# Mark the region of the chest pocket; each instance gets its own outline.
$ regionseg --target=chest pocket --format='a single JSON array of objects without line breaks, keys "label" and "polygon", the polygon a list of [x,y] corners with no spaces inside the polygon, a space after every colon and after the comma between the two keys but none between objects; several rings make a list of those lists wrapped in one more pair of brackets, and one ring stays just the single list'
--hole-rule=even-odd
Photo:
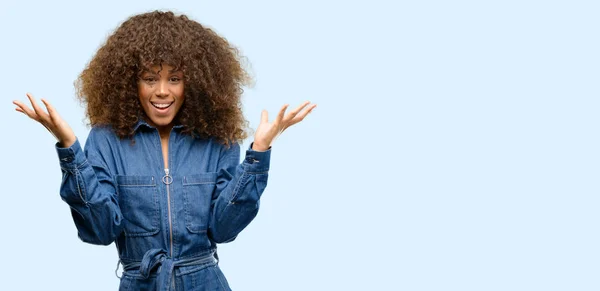
[{"label": "chest pocket", "polygon": [[185,176],[183,180],[183,192],[186,228],[193,233],[207,232],[212,196],[216,186],[217,172],[209,172],[193,175]]},{"label": "chest pocket", "polygon": [[159,205],[156,180],[153,176],[116,176],[116,180],[118,185],[118,197],[119,203],[124,219],[124,228],[126,236],[149,236],[159,232]]}]

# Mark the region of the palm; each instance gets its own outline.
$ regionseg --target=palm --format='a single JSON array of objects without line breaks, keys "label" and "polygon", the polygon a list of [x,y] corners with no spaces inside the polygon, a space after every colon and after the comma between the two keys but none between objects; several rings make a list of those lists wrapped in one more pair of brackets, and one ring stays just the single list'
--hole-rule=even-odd
[{"label": "palm", "polygon": [[62,146],[67,147],[71,146],[75,142],[76,138],[72,129],[60,116],[50,103],[43,99],[42,100],[47,110],[47,112],[38,105],[30,94],[27,94],[28,98],[31,103],[33,110],[20,101],[12,101],[17,107],[15,110],[24,114],[43,125],[60,142]]},{"label": "palm", "polygon": [[256,150],[265,150],[269,148],[276,137],[289,127],[303,120],[316,106],[316,103],[309,106],[310,102],[307,101],[295,109],[286,114],[284,113],[289,105],[284,105],[273,122],[269,122],[268,117],[268,113],[266,110],[262,110],[261,121],[255,132],[254,141]]}]

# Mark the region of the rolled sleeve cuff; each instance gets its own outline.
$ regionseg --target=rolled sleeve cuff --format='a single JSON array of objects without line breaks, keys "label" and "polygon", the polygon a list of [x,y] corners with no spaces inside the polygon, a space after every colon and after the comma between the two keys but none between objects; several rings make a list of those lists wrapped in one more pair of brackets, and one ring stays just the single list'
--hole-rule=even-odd
[{"label": "rolled sleeve cuff", "polygon": [[61,167],[67,169],[76,169],[85,163],[86,160],[80,144],[77,139],[74,144],[67,148],[62,148],[58,142],[55,146],[58,155]]},{"label": "rolled sleeve cuff", "polygon": [[245,172],[268,172],[269,170],[270,163],[271,147],[265,151],[256,151],[252,149],[252,143],[246,152],[246,156],[243,162]]}]

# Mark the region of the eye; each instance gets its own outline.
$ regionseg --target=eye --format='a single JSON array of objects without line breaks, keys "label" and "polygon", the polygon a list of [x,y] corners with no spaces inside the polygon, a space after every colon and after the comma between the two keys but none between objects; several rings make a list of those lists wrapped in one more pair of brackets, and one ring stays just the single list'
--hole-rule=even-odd
[{"label": "eye", "polygon": [[152,77],[147,77],[143,78],[144,81],[148,83],[152,83],[156,82],[156,78]]},{"label": "eye", "polygon": [[177,82],[181,81],[181,78],[174,76],[172,77],[170,77],[169,81],[172,82],[176,83]]}]

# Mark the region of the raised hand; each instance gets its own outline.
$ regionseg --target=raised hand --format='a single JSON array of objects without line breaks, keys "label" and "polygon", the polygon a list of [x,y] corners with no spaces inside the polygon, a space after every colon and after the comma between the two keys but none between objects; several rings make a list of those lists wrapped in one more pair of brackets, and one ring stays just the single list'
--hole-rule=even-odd
[{"label": "raised hand", "polygon": [[63,120],[50,103],[43,99],[41,100],[47,109],[47,112],[38,105],[31,94],[27,93],[27,97],[31,103],[33,110],[23,103],[19,101],[13,101],[13,104],[17,106],[15,110],[22,113],[43,125],[55,137],[62,147],[69,147],[75,143],[76,137],[70,126]]},{"label": "raised hand", "polygon": [[275,119],[271,124],[268,119],[268,112],[263,109],[261,116],[261,121],[255,133],[254,137],[253,150],[260,151],[266,151],[271,145],[277,136],[278,136],[285,130],[291,126],[303,120],[317,105],[312,103],[309,107],[310,102],[306,101],[300,106],[286,114],[285,113],[289,105],[284,105]]}]

